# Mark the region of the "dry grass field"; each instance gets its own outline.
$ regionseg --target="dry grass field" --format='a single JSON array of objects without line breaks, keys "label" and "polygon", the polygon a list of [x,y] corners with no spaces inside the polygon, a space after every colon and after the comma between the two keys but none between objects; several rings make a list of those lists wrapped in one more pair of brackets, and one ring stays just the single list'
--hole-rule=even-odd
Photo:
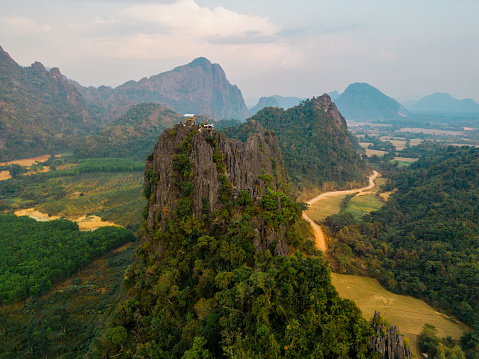
[{"label": "dry grass field", "polygon": [[332,273],[332,278],[333,284],[341,297],[353,300],[361,310],[364,316],[368,320],[373,317],[375,311],[379,311],[383,317],[391,323],[399,328],[400,332],[409,339],[411,348],[416,357],[420,358],[417,348],[417,337],[425,324],[430,324],[436,327],[438,335],[442,337],[450,336],[454,339],[460,339],[464,330],[470,329],[464,324],[437,311],[421,300],[406,296],[395,294],[384,289],[375,279],[351,275],[347,275]]},{"label": "dry grass field", "polygon": [[335,196],[330,196],[322,199],[318,201],[312,205],[311,204],[309,208],[306,212],[306,215],[314,221],[319,222],[323,221],[327,217],[331,215],[339,213],[341,201],[345,198],[346,194],[343,194]]},{"label": "dry grass field", "polygon": [[10,179],[8,178],[12,178],[11,177],[9,173],[9,171],[0,171],[0,181]]},{"label": "dry grass field", "polygon": [[4,162],[0,163],[0,166],[6,166],[12,164],[18,164],[22,166],[29,167],[36,163],[37,162],[45,162],[51,156],[47,155],[43,155],[37,157],[24,159],[16,160],[8,162]]},{"label": "dry grass field", "polygon": [[371,145],[371,143],[367,143],[363,142],[358,144],[365,149],[366,151],[366,154],[368,157],[374,155],[376,155],[380,157],[384,155],[386,152],[384,151],[369,149],[368,148],[369,145]]}]

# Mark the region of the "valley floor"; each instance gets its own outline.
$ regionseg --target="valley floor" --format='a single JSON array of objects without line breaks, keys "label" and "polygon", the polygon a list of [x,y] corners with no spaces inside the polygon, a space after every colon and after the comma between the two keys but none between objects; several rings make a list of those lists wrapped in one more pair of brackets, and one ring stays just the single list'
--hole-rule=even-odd
[{"label": "valley floor", "polygon": [[[344,197],[345,195],[359,192],[363,192],[372,189],[375,185],[375,180],[380,174],[375,170],[369,178],[369,185],[365,187],[357,189],[348,190],[340,191],[335,191],[323,193],[308,201],[307,202],[308,205],[312,205],[317,202],[326,198],[331,197]],[[327,251],[327,246],[324,234],[320,226],[315,223],[304,211],[302,217],[311,224],[315,235],[316,241],[316,247],[322,251]]]},{"label": "valley floor", "polygon": [[[395,294],[388,291],[379,284],[376,279],[354,275],[347,275],[332,273],[332,282],[341,297],[353,300],[360,309],[366,319],[372,318],[375,311],[379,311],[382,317],[397,326],[402,334],[409,339],[411,351],[417,358],[421,357],[417,347],[417,337],[425,324],[432,324],[437,328],[439,336],[444,338],[449,336],[458,341],[464,331],[469,329],[466,325],[455,319],[438,312],[423,301],[407,296]],[[369,185],[363,188],[350,190],[323,193],[307,202],[310,205],[316,204],[314,210],[321,212],[322,205],[316,202],[324,201],[324,210],[338,210],[340,201],[348,194],[360,192],[365,192],[374,188],[376,179],[381,175],[375,171],[369,178]],[[304,211],[302,216],[312,225],[316,238],[316,247],[323,251],[327,251],[327,243],[321,227],[312,220]],[[331,203],[327,203],[330,198],[337,198],[338,202],[330,209]]]}]

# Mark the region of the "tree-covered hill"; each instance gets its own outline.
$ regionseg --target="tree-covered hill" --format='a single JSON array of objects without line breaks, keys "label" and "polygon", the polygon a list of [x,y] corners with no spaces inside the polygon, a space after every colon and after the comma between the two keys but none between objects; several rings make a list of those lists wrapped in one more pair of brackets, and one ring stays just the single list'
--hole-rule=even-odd
[{"label": "tree-covered hill", "polygon": [[[326,182],[334,182],[341,186],[351,183],[357,187],[366,181],[366,176],[371,170],[369,165],[356,150],[358,146],[356,140],[350,135],[345,122],[328,95],[304,101],[299,105],[286,110],[269,107],[260,111],[250,119],[258,122],[264,129],[274,131],[279,140],[282,157],[292,183],[301,189],[315,187],[321,188]],[[250,124],[246,124],[225,130],[228,136],[244,140],[250,133],[254,132],[254,127]]]},{"label": "tree-covered hill", "polygon": [[184,120],[183,116],[162,105],[151,103],[132,105],[129,110],[121,117],[102,128],[99,134],[87,136],[78,140],[75,152],[79,157],[126,157],[144,161],[151,152],[155,145],[160,134],[167,128]]},{"label": "tree-covered hill", "polygon": [[[243,145],[211,130],[180,125],[162,135],[147,163],[145,174],[145,195],[148,200],[142,245],[137,249],[134,263],[125,274],[125,289],[95,352],[98,357],[199,358],[289,358],[293,357],[366,358],[371,329],[353,302],[341,299],[332,285],[329,270],[321,255],[312,248],[299,221],[304,207],[278,190],[275,181],[282,169],[279,159],[268,165],[266,160],[257,168],[250,168],[255,159],[247,160],[256,148],[262,156],[276,156],[272,149],[277,140],[267,131],[254,135]],[[280,246],[296,253],[276,255]],[[200,211],[195,204],[195,199],[202,190]],[[237,158],[242,152],[247,161]],[[166,198],[163,189],[170,191]]]},{"label": "tree-covered hill", "polygon": [[479,330],[479,148],[449,146],[445,148],[432,147],[433,151],[426,154],[408,168],[399,168],[389,164],[385,165],[383,172],[388,174],[391,179],[385,190],[397,188],[397,192],[392,194],[387,204],[368,218],[366,222],[359,223],[345,216],[334,216],[328,219],[337,241],[332,253],[341,263],[344,271],[354,270],[352,254],[363,258],[369,266],[370,273],[378,278],[391,290],[426,299],[435,306],[450,312],[466,323]]},{"label": "tree-covered hill", "polygon": [[0,46],[0,161],[19,158],[31,157],[46,153],[52,150],[64,148],[70,144],[71,137],[90,132],[96,128],[95,124],[80,94],[72,84],[71,86],[56,67],[48,71],[41,63],[36,62],[29,67],[20,67]]}]

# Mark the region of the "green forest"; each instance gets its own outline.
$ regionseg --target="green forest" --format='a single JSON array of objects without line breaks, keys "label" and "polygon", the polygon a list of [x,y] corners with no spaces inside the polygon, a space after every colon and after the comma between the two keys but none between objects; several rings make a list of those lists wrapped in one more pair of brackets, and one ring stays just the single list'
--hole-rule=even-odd
[{"label": "green forest", "polygon": [[[173,213],[157,231],[145,226],[145,231],[151,239],[145,242],[137,249],[135,261],[125,274],[124,293],[107,325],[94,352],[98,357],[201,358],[297,358],[301,357],[368,358],[367,345],[372,329],[353,302],[341,299],[332,285],[328,266],[305,235],[299,221],[304,206],[281,193],[268,190],[256,204],[246,190],[233,202],[231,187],[224,173],[223,157],[220,152],[215,158],[222,184],[220,199],[225,209],[210,212],[206,200],[201,220],[195,219],[191,212],[193,189],[191,182],[190,141],[192,136],[187,136],[182,144],[178,146],[174,164],[177,190],[182,194]],[[270,248],[263,250],[254,248],[252,239],[257,235],[253,225],[261,220],[266,228],[275,228],[278,234],[285,230],[285,239],[291,249],[298,252],[288,257],[272,256],[279,237],[275,238]]]},{"label": "green forest", "polygon": [[[368,274],[379,279],[387,288],[397,293],[407,294],[424,300],[453,315],[479,331],[479,200],[479,149],[468,147],[444,147],[432,146],[426,154],[408,168],[384,162],[380,170],[390,180],[383,190],[397,189],[382,208],[358,221],[348,213],[328,217],[325,221],[334,240],[330,249],[339,271],[347,273],[361,272],[363,263],[367,266]],[[479,354],[479,342],[476,334],[467,345],[472,346]]]},{"label": "green forest", "polygon": [[[287,170],[293,185],[301,189],[316,187],[321,188],[327,181],[341,187],[350,184],[352,188],[357,187],[366,182],[366,175],[371,172],[370,166],[357,152],[359,147],[355,138],[347,130],[346,123],[343,118],[341,125],[336,124],[328,113],[318,104],[318,100],[313,98],[287,110],[271,107],[264,108],[250,119],[260,123],[264,129],[274,131],[279,140],[281,153]],[[245,140],[255,127],[246,123],[224,131],[230,137]]]},{"label": "green forest", "polygon": [[10,304],[16,302],[48,292],[54,284],[69,277],[82,267],[89,263],[95,257],[101,256],[110,250],[135,239],[131,232],[117,227],[106,227],[94,231],[80,232],[76,223],[62,219],[46,222],[39,222],[31,218],[5,214],[0,216],[0,304]]},{"label": "green forest", "polygon": [[109,253],[105,256],[97,259],[65,281],[55,286],[49,293],[39,297],[32,298],[20,304],[0,307],[0,359],[14,359],[19,358],[26,359],[49,358],[74,359],[87,357],[90,349],[94,344],[99,330],[104,324],[110,309],[118,300],[118,292],[123,280],[124,272],[131,263],[135,245],[126,244],[118,250]]}]

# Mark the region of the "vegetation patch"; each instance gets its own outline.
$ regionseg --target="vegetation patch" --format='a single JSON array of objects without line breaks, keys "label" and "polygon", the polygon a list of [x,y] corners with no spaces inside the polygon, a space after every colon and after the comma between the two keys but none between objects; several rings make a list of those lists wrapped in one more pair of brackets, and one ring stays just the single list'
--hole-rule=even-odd
[{"label": "vegetation patch", "polygon": [[35,297],[50,290],[53,284],[73,274],[81,267],[89,263],[92,258],[103,255],[109,250],[134,239],[133,235],[125,229],[114,227],[105,227],[92,232],[80,232],[77,224],[63,219],[46,222],[39,222],[27,217],[18,217],[14,215],[0,215],[0,279],[0,303],[5,304],[19,301],[31,296]]},{"label": "vegetation patch", "polygon": [[449,336],[455,340],[459,340],[463,334],[464,330],[471,329],[464,324],[436,311],[435,309],[418,299],[407,296],[395,294],[385,289],[374,279],[360,276],[332,273],[332,282],[341,297],[353,300],[360,309],[365,317],[369,318],[373,317],[375,311],[380,311],[382,316],[390,322],[397,326],[401,332],[410,340],[410,348],[418,359],[420,356],[416,346],[418,336],[425,325],[430,324],[436,327],[437,333],[440,337],[445,338]]}]

